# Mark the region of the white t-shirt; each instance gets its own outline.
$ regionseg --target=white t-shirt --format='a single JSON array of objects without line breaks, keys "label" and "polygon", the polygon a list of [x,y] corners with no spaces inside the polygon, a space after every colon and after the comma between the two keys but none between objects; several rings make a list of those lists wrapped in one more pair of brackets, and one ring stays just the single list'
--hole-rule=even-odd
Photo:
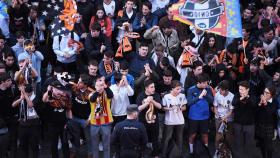
[{"label": "white t-shirt", "polygon": [[103,2],[103,6],[107,16],[110,14],[110,15],[114,15],[115,9],[116,9],[116,5],[114,0],[112,0],[110,4],[107,4]]},{"label": "white t-shirt", "polygon": [[[215,116],[218,120],[218,118],[222,118],[223,117],[229,113],[229,111],[233,110],[235,108],[232,105],[232,101],[234,96],[230,91],[227,96],[225,96],[221,95],[219,91],[218,91],[215,96],[214,99],[214,104],[213,102],[214,107],[217,107],[217,113],[219,113]],[[228,121],[232,121],[233,119],[233,118],[231,115],[228,119]]]},{"label": "white t-shirt", "polygon": [[112,115],[115,116],[121,116],[126,115],[127,106],[130,105],[129,96],[131,96],[135,93],[134,92],[130,85],[122,87],[119,87],[115,84],[114,84],[110,86],[110,88],[112,91],[114,95],[113,99],[112,97],[111,107]]},{"label": "white t-shirt", "polygon": [[175,107],[171,110],[169,110],[165,112],[165,124],[168,125],[179,125],[184,124],[184,119],[182,111],[180,109],[182,106],[187,104],[186,96],[183,94],[181,93],[177,96],[176,97],[170,94],[165,95],[163,99],[163,106],[168,108],[173,107]]},{"label": "white t-shirt", "polygon": [[133,11],[129,12],[126,12],[126,13],[129,19],[130,18],[131,18],[133,14]]},{"label": "white t-shirt", "polygon": [[152,13],[157,10],[163,8],[167,5],[169,4],[170,0],[150,0],[150,1],[152,4]]}]

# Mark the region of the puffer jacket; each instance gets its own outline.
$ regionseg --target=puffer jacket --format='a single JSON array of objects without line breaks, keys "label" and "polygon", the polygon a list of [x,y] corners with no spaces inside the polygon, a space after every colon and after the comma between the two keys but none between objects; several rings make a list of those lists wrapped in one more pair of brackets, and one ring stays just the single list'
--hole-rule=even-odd
[{"label": "puffer jacket", "polygon": [[160,44],[167,48],[166,51],[168,53],[172,56],[174,54],[178,51],[180,42],[177,31],[173,29],[172,30],[172,34],[171,32],[170,36],[167,36],[159,29],[152,31],[152,27],[151,29],[148,29],[144,34],[144,38],[147,39],[152,39],[153,45],[155,46],[159,44]]}]

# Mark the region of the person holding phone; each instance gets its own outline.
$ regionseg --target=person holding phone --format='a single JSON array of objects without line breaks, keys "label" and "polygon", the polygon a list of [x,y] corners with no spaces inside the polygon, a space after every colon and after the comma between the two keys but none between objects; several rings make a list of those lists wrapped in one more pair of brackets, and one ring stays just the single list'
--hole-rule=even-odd
[{"label": "person holding phone", "polygon": [[66,124],[68,120],[67,119],[72,117],[70,109],[71,109],[71,100],[70,95],[67,91],[66,87],[63,86],[58,80],[54,80],[48,87],[46,92],[45,92],[43,96],[42,101],[47,104],[46,109],[46,111],[48,115],[47,120],[49,123],[49,129],[51,145],[51,152],[52,158],[58,158],[59,156],[58,147],[57,149],[59,138],[61,140],[63,156],[66,157],[70,157],[69,146],[66,134],[67,125]]}]

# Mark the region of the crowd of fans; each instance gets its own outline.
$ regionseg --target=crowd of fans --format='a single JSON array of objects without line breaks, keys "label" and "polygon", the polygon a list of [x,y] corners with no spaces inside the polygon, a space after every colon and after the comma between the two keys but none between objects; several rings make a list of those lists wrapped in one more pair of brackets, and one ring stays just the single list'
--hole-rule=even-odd
[{"label": "crowd of fans", "polygon": [[[5,12],[0,12],[0,158],[16,158],[39,157],[39,147],[42,142],[50,143],[52,157],[57,158],[61,147],[64,158],[79,157],[82,144],[86,146],[88,157],[96,158],[123,157],[139,157],[146,155],[153,157],[171,157],[180,156],[195,157],[195,141],[201,140],[203,147],[209,157],[216,156],[226,151],[237,158],[253,158],[258,157],[269,158],[273,157],[273,141],[280,138],[280,52],[280,36],[280,0],[241,0],[241,5],[243,38],[229,38],[210,33],[182,23],[173,19],[172,5],[179,0],[77,0],[77,13],[73,32],[51,35],[55,17],[46,17],[45,7],[63,2],[58,0],[17,0],[7,1],[1,0],[1,6],[8,5],[7,16]],[[209,151],[209,132],[211,123],[215,123],[215,154]],[[126,108],[132,104],[137,104],[137,109]],[[188,152],[183,151],[184,144],[186,144]],[[221,144],[226,144],[227,149],[221,148]],[[46,132],[49,137],[44,139]],[[148,148],[152,152],[145,152]],[[138,121],[130,122],[129,119]],[[202,3],[198,0],[194,3]]]}]

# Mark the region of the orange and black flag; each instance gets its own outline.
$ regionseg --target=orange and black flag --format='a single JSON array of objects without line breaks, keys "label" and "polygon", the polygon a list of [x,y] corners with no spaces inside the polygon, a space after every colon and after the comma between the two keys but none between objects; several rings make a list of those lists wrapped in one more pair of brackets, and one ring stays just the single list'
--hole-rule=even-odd
[{"label": "orange and black flag", "polygon": [[237,38],[242,37],[242,29],[241,20],[240,7],[239,0],[179,0],[178,2],[172,5],[171,10],[174,15],[174,19],[186,24],[193,26],[199,29],[214,33],[222,36],[229,37]]},{"label": "orange and black flag", "polygon": [[65,0],[64,3],[64,8],[61,12],[60,15],[56,16],[50,25],[51,34],[53,37],[59,35],[67,34],[73,31],[75,22],[76,22],[77,8],[77,6],[75,0]]},{"label": "orange and black flag", "polygon": [[63,14],[59,16],[60,21],[61,20],[64,21],[64,27],[70,31],[72,31],[74,29],[74,25],[76,21],[77,11],[77,5],[75,1],[76,0],[65,0],[64,3],[64,9],[61,13]]}]

